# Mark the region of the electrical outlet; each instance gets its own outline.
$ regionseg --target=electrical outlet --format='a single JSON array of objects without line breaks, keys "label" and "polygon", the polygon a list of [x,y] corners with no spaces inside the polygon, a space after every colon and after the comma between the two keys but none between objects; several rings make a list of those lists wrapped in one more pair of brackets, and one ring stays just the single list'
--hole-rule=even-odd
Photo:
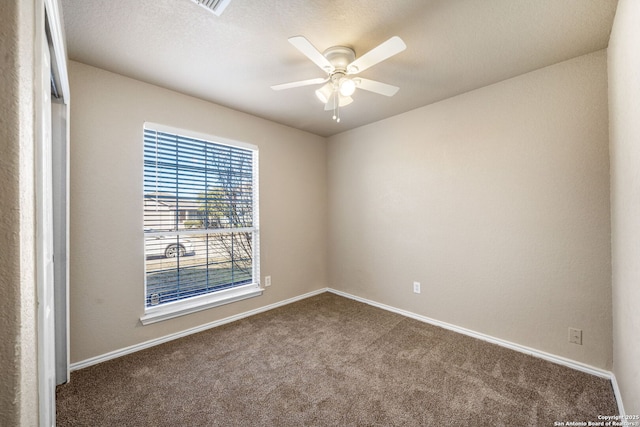
[{"label": "electrical outlet", "polygon": [[271,276],[265,276],[265,287],[267,287],[271,286]]},{"label": "electrical outlet", "polygon": [[420,282],[413,282],[413,292],[417,294],[420,294],[421,292],[421,286]]},{"label": "electrical outlet", "polygon": [[573,328],[569,328],[569,342],[575,344],[582,345],[582,330],[580,329]]}]

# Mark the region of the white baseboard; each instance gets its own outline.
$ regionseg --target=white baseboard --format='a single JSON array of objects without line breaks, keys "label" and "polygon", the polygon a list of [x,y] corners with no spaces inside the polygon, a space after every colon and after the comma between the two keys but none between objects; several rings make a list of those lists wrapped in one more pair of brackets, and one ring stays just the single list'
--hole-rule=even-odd
[{"label": "white baseboard", "polygon": [[228,317],[189,329],[134,345],[70,364],[69,371],[74,371],[94,365],[129,354],[167,342],[222,325],[280,307],[291,303],[317,295],[328,291],[327,287],[321,289],[252,310]]},{"label": "white baseboard", "polygon": [[612,386],[617,403],[619,411],[619,415],[623,417],[626,416],[626,415],[623,404],[621,393],[617,381],[616,377],[614,373],[611,373],[611,380]]},{"label": "white baseboard", "polygon": [[329,288],[329,292],[383,309],[392,312],[462,334],[533,356],[583,372],[603,378],[609,379],[613,376],[611,372],[562,357],[524,346],[461,327],[437,320],[411,312],[366,299],[344,292]]}]

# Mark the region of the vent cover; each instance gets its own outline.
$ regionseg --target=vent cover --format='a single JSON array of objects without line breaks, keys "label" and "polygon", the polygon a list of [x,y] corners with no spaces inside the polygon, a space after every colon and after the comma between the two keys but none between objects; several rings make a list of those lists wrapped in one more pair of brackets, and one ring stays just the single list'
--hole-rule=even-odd
[{"label": "vent cover", "polygon": [[208,10],[218,16],[220,16],[226,7],[227,7],[231,0],[190,0],[193,2]]}]

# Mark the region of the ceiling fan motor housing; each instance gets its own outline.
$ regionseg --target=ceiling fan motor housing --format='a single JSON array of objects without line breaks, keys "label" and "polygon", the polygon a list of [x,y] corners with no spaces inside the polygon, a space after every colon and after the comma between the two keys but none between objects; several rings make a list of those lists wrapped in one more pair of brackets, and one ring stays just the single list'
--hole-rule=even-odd
[{"label": "ceiling fan motor housing", "polygon": [[[341,46],[335,46],[327,49],[323,52],[323,56],[331,63],[336,71],[346,73],[347,69],[347,66],[355,60],[355,53],[353,49],[347,47]],[[327,70],[327,72],[331,72],[333,70]]]}]

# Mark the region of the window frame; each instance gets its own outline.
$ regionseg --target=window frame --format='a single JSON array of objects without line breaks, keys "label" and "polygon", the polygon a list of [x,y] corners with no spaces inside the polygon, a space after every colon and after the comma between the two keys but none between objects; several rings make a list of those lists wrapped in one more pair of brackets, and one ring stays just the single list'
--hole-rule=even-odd
[{"label": "window frame", "polygon": [[[262,295],[263,289],[260,283],[260,238],[259,215],[259,151],[256,145],[208,134],[168,126],[150,122],[144,122],[142,129],[142,150],[144,151],[145,130],[149,130],[197,139],[220,145],[242,148],[253,151],[252,165],[253,173],[253,207],[252,227],[229,229],[224,231],[230,233],[248,231],[253,232],[252,255],[252,279],[250,283],[165,303],[154,306],[147,306],[147,279],[146,254],[144,249],[145,239],[157,234],[169,234],[165,232],[144,232],[144,206],[142,216],[143,220],[142,235],[143,251],[142,255],[144,276],[143,299],[144,313],[140,318],[141,324],[146,325],[234,302]],[[209,231],[200,229],[181,229],[174,232],[181,236],[187,236],[191,234],[213,234],[219,232],[214,229]],[[141,171],[144,183],[144,153]],[[142,199],[144,202],[144,190]]]}]

